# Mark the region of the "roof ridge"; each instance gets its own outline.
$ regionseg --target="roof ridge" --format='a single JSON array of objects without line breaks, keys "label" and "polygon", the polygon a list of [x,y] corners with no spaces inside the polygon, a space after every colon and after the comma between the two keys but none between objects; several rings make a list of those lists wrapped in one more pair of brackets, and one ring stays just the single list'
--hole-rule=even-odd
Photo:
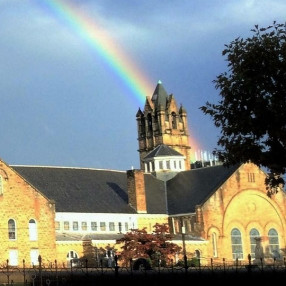
[{"label": "roof ridge", "polygon": [[77,167],[59,166],[53,166],[35,165],[9,165],[13,168],[14,167],[28,167],[39,168],[43,168],[66,169],[72,169],[91,170],[104,171],[121,172],[126,172],[125,170],[121,170],[107,169],[102,169],[87,167]]}]

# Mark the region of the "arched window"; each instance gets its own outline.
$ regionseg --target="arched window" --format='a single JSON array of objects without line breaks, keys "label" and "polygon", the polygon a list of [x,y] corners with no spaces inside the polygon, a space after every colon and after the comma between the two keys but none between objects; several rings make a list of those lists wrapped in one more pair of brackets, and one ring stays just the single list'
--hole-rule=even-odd
[{"label": "arched window", "polygon": [[13,219],[9,219],[8,224],[8,234],[9,240],[15,240],[16,238],[16,225],[14,220]]},{"label": "arched window", "polygon": [[71,250],[67,253],[67,264],[70,265],[71,265],[71,262],[73,266],[77,266],[76,265],[78,262],[78,255],[75,251]]},{"label": "arched window", "polygon": [[234,260],[239,259],[243,259],[243,255],[242,242],[241,235],[240,231],[236,228],[234,228],[231,232],[231,238],[232,250],[233,258]]},{"label": "arched window", "polygon": [[172,121],[172,129],[177,129],[177,128],[176,113],[174,112],[173,111],[171,115]]},{"label": "arched window", "polygon": [[197,249],[195,251],[196,258],[198,258],[199,259],[201,255],[200,251]]},{"label": "arched window", "polygon": [[250,230],[250,243],[251,253],[250,253],[253,260],[255,257],[255,249],[258,243],[259,243],[258,240],[260,238],[260,234],[259,234],[258,230],[253,228],[253,229]]},{"label": "arched window", "polygon": [[280,257],[280,251],[279,244],[279,240],[277,231],[273,228],[271,229],[270,229],[268,233],[269,243],[269,250],[273,257],[278,258]]},{"label": "arched window", "polygon": [[38,239],[37,236],[37,227],[36,223],[34,219],[30,219],[29,222],[29,236],[31,241],[36,241]]},{"label": "arched window", "polygon": [[212,239],[213,253],[213,257],[217,257],[218,256],[217,251],[217,237],[216,233],[212,233]]}]

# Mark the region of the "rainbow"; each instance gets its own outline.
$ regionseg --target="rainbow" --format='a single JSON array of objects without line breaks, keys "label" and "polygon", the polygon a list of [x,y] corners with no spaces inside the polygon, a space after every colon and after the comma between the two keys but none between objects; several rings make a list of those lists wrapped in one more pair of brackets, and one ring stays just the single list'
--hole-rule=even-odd
[{"label": "rainbow", "polygon": [[[52,14],[57,16],[60,21],[62,21],[86,43],[102,58],[109,67],[122,81],[127,88],[131,91],[131,95],[135,97],[139,102],[140,106],[144,106],[146,98],[146,96],[152,96],[155,87],[143,72],[137,67],[132,59],[124,53],[124,52],[112,39],[106,30],[105,30],[78,7],[70,1],[58,0],[43,0],[39,2],[41,6],[49,10]],[[193,138],[190,138],[192,148],[191,151],[191,158],[192,162],[195,161],[195,150],[197,150],[199,145]]]},{"label": "rainbow", "polygon": [[118,43],[115,43],[105,30],[97,23],[86,14],[85,14],[74,4],[70,2],[74,1],[50,0],[44,0],[41,5],[43,5],[59,17],[59,19],[65,23],[93,49],[96,51],[109,67],[121,80],[124,84],[131,92],[133,96],[135,96],[141,105],[145,104],[146,96],[152,96],[155,86],[150,83],[146,76],[134,63],[131,58],[124,53],[122,49],[119,48]]}]

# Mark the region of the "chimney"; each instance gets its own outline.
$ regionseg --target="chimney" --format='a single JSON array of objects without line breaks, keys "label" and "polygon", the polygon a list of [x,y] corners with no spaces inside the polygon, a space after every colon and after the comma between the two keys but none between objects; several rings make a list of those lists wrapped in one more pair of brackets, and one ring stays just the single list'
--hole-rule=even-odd
[{"label": "chimney", "polygon": [[138,213],[147,213],[146,202],[145,187],[144,176],[144,172],[141,170],[136,170],[132,169],[127,171],[127,181],[128,199],[129,205],[135,209]]}]

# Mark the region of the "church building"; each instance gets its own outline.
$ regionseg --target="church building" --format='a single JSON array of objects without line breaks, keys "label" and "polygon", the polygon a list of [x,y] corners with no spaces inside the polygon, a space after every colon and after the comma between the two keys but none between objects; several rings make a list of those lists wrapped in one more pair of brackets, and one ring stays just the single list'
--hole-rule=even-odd
[{"label": "church building", "polygon": [[[191,168],[190,156],[189,129],[186,109],[182,106],[178,107],[174,96],[167,93],[159,81],[152,96],[147,96],[144,108],[136,112],[138,147],[140,169],[122,171],[87,168],[10,165],[2,160],[0,162],[0,197],[2,242],[0,248],[0,257],[4,262],[8,259],[10,265],[21,266],[23,259],[27,265],[37,265],[39,254],[44,264],[63,266],[69,266],[72,259],[87,257],[97,265],[102,258],[102,249],[113,249],[117,239],[130,230],[146,228],[151,233],[155,224],[168,223],[171,232],[174,236],[173,242],[184,247],[184,252],[188,258],[199,257],[202,264],[229,262],[247,262],[250,254],[253,260],[258,258],[256,251],[259,242],[260,252],[265,263],[272,263],[274,258],[282,261],[286,254],[286,196],[283,188],[270,199],[267,195],[264,181],[267,174],[263,170],[251,163],[238,165],[227,168],[220,164],[199,168]],[[105,258],[115,254],[106,251]],[[179,253],[177,258],[182,257],[183,253]]]}]

